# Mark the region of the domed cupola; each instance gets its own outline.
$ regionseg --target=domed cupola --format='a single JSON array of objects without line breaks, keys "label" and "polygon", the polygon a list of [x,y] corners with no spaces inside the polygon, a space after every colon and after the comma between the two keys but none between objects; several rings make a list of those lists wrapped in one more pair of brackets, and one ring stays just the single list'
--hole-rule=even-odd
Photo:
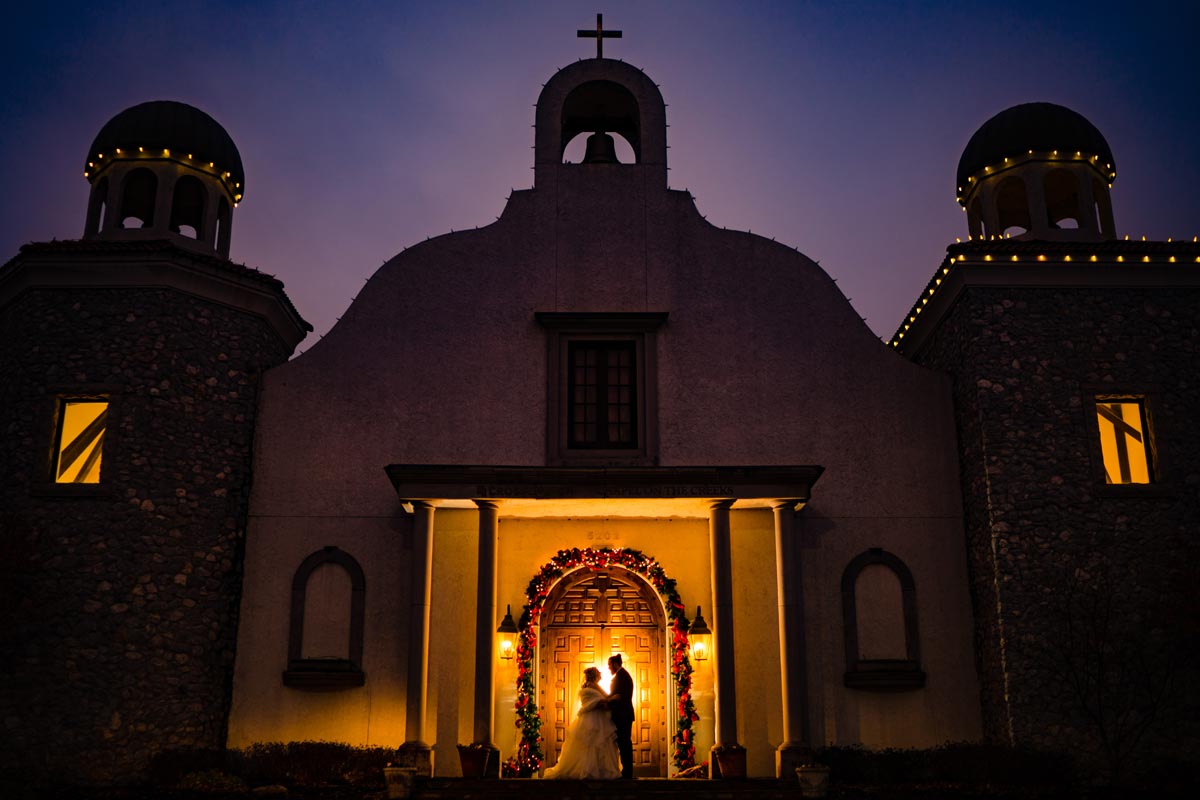
[{"label": "domed cupola", "polygon": [[224,128],[203,111],[181,102],[153,101],[133,106],[116,115],[99,131],[88,152],[84,174],[92,186],[84,232],[84,239],[169,239],[198,250],[228,258],[232,212],[245,194],[245,181],[240,153]]},{"label": "domed cupola", "polygon": [[1013,106],[989,119],[970,139],[960,159],[957,172],[957,199],[968,215],[969,234],[974,238],[1010,237],[1019,239],[1066,241],[1097,241],[1116,237],[1109,190],[1116,176],[1115,161],[1106,140],[1096,127],[1083,116],[1067,108],[1052,103],[1030,103]]}]

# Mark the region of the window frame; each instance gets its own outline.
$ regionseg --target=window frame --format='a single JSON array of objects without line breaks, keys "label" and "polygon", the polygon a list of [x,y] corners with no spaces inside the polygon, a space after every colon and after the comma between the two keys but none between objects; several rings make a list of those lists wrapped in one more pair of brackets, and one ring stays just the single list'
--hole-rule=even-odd
[{"label": "window frame", "polygon": [[[656,335],[668,318],[667,312],[535,312],[536,321],[547,331],[547,401],[546,452],[547,464],[553,466],[655,466],[658,460]],[[632,447],[609,448],[572,446],[569,428],[570,416],[570,387],[569,354],[572,344],[578,342],[629,342],[634,352],[634,411],[635,441]]]},{"label": "window frame", "polygon": [[[326,546],[304,558],[293,576],[290,607],[287,669],[282,674],[283,684],[292,688],[322,690],[359,687],[365,685],[365,673],[362,669],[365,619],[365,575],[359,562],[351,555],[335,546]],[[317,568],[328,563],[333,563],[345,568],[351,578],[351,615],[346,659],[306,659],[302,657],[303,647],[304,613],[309,579]]]},{"label": "window frame", "polygon": [[[915,581],[910,570],[902,560],[888,551],[878,547],[866,550],[851,560],[844,570],[841,581],[845,667],[844,684],[847,688],[872,691],[898,691],[918,689],[925,687],[926,675],[921,668],[918,616]],[[859,658],[856,589],[857,579],[866,566],[879,565],[889,568],[896,576],[901,586],[906,659],[863,659]]]},{"label": "window frame", "polygon": [[[1168,478],[1169,474],[1161,451],[1159,423],[1161,419],[1158,400],[1160,393],[1157,387],[1144,385],[1138,390],[1118,390],[1108,384],[1085,384],[1080,387],[1085,428],[1088,442],[1087,449],[1092,471],[1095,495],[1103,497],[1159,496],[1172,494]],[[1099,427],[1097,404],[1105,402],[1137,402],[1141,404],[1150,483],[1108,483]]]},{"label": "window frame", "polygon": [[[112,464],[120,442],[119,427],[116,423],[121,417],[123,406],[120,387],[110,384],[71,384],[47,386],[42,415],[44,420],[43,449],[36,462],[37,479],[30,487],[30,495],[41,497],[103,497],[111,495],[114,489]],[[104,446],[98,483],[57,482],[57,470],[65,404],[69,402],[102,401],[107,403],[107,417],[104,432]]]}]

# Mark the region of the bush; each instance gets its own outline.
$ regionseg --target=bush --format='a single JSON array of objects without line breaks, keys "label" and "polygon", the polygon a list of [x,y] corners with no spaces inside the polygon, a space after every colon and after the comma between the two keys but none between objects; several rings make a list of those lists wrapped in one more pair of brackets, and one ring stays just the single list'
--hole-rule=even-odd
[{"label": "bush", "polygon": [[235,776],[230,775],[218,769],[211,769],[206,771],[189,773],[179,782],[178,789],[205,792],[241,792],[247,788],[245,782]]},{"label": "bush", "polygon": [[315,741],[282,743],[257,743],[242,749],[231,751],[234,771],[252,785],[282,784],[290,786],[335,785],[347,785],[366,788],[383,788],[383,767],[396,759],[396,751],[390,748],[354,746],[342,743]]},{"label": "bush", "polygon": [[952,784],[970,786],[1013,786],[1068,787],[1074,785],[1074,773],[1069,759],[1063,755],[1023,748],[1013,748],[990,744],[966,743],[948,743],[937,748],[868,750],[858,746],[821,748],[815,751],[813,760],[831,768],[831,780],[840,784],[897,785],[930,784]]}]

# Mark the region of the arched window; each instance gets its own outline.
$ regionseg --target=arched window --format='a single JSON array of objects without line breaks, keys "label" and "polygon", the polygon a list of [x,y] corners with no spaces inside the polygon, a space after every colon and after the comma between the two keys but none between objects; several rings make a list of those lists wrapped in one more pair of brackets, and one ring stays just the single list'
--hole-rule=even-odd
[{"label": "arched window", "polygon": [[1044,181],[1044,190],[1047,214],[1047,224],[1052,229],[1076,229],[1086,227],[1080,218],[1079,177],[1066,169],[1056,168],[1047,172]]},{"label": "arched window", "polygon": [[205,199],[205,189],[198,179],[186,174],[175,183],[171,211],[169,230],[199,240],[203,224]]},{"label": "arched window", "polygon": [[109,181],[106,175],[93,187],[89,202],[88,212],[85,227],[85,236],[95,235],[101,231],[104,221],[104,215],[109,187]]},{"label": "arched window", "polygon": [[353,557],[336,547],[328,546],[307,557],[298,568],[293,578],[289,638],[288,667],[283,676],[284,685],[300,688],[321,689],[360,686],[366,681],[362,670],[365,582],[363,570]]},{"label": "arched window", "polygon": [[228,258],[230,243],[230,207],[225,198],[221,197],[218,205],[217,224],[213,244],[218,253]]},{"label": "arched window", "polygon": [[888,691],[921,688],[925,682],[925,675],[920,666],[919,642],[915,585],[911,572],[898,557],[880,548],[871,548],[858,556],[847,565],[841,580],[846,669],[844,683],[848,688]]},{"label": "arched window", "polygon": [[1002,180],[996,187],[995,202],[998,219],[998,235],[1003,236],[1008,235],[1015,236],[1028,232],[1031,228],[1028,199],[1024,182],[1020,177],[1011,176]]},{"label": "arched window", "polygon": [[118,227],[127,228],[148,228],[153,226],[157,191],[157,177],[147,168],[138,168],[129,173],[124,180],[118,219]]}]

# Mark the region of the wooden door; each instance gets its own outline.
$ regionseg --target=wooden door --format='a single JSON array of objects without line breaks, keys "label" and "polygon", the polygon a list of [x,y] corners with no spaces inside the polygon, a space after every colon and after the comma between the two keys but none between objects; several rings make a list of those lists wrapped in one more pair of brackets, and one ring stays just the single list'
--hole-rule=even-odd
[{"label": "wooden door", "polygon": [[667,677],[664,632],[661,609],[652,589],[634,576],[616,571],[606,574],[586,574],[566,578],[547,600],[539,657],[539,704],[544,725],[546,766],[557,764],[567,729],[578,710],[578,690],[583,681],[583,670],[590,665],[600,668],[605,684],[608,680],[607,657],[620,652],[625,667],[635,682],[635,720],[632,733],[636,777],[666,777],[667,744]]},{"label": "wooden door", "polygon": [[625,668],[633,678],[635,697],[634,705],[635,719],[632,729],[632,737],[635,777],[665,777],[666,733],[666,702],[664,657],[661,633],[657,628],[635,628],[631,629],[611,629],[611,652],[621,653]]}]

